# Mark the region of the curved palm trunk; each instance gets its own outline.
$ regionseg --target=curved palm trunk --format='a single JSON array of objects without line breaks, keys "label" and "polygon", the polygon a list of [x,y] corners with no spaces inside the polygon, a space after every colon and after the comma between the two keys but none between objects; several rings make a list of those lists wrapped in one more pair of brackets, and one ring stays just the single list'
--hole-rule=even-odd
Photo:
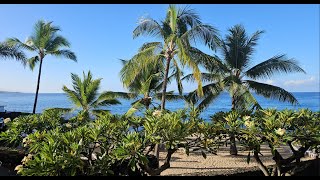
[{"label": "curved palm trunk", "polygon": [[[230,136],[230,155],[237,155],[237,151],[238,153],[236,145],[236,141],[234,133],[231,133]],[[236,100],[233,94],[232,99],[232,110],[236,110],[235,109]]]},{"label": "curved palm trunk", "polygon": [[40,63],[38,77],[36,92],[34,104],[33,109],[33,114],[35,114],[36,110],[38,95],[40,83],[42,68],[43,59],[41,56],[40,61]]}]

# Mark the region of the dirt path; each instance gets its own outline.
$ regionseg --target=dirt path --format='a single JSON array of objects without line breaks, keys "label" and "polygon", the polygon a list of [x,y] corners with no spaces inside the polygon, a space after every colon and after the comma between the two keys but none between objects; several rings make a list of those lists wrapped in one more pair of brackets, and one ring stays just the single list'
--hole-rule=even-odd
[{"label": "dirt path", "polygon": [[[217,171],[221,172],[221,173],[225,172],[229,172],[240,167],[243,168],[251,168],[257,166],[255,160],[251,155],[251,160],[248,165],[247,160],[248,151],[239,150],[238,156],[233,156],[229,155],[229,150],[230,149],[226,148],[219,151],[217,155],[207,154],[207,158],[205,160],[201,154],[202,153],[192,153],[188,156],[182,151],[175,153],[172,158],[171,164],[171,168],[168,169],[161,173],[161,175],[170,175],[190,173],[198,172]],[[261,149],[261,153],[265,156],[261,157],[261,159],[266,165],[270,165],[274,164],[271,156],[270,149],[264,145]],[[287,157],[291,155],[288,147],[283,147],[278,149],[281,154],[285,157]],[[160,153],[160,159],[164,158],[166,154],[163,152]],[[312,159],[307,157],[303,159]]]}]

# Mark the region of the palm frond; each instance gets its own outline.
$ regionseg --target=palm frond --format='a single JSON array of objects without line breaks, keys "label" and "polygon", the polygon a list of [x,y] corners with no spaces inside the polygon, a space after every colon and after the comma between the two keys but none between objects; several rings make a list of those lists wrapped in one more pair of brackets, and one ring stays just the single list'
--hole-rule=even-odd
[{"label": "palm frond", "polygon": [[92,104],[92,107],[109,106],[112,105],[122,104],[121,103],[119,100],[115,99],[106,99],[104,100],[97,102],[99,103]]},{"label": "palm frond", "polygon": [[179,94],[182,95],[183,93],[183,87],[181,78],[183,75],[182,71],[181,71],[177,62],[174,58],[173,60],[174,64],[174,71],[173,76],[175,77],[178,89]]},{"label": "palm frond", "polygon": [[305,71],[300,67],[299,67],[297,62],[293,59],[289,59],[284,55],[277,55],[249,69],[245,74],[249,77],[255,79],[260,78],[264,78],[268,77],[269,78],[276,73],[281,73],[281,72],[285,73],[294,72],[301,72],[305,73]]},{"label": "palm frond", "polygon": [[167,17],[170,17],[168,18],[169,20],[169,25],[171,29],[172,32],[174,33],[176,30],[177,23],[178,19],[177,18],[178,14],[178,10],[175,5],[171,4],[170,3],[167,13]]},{"label": "palm frond", "polygon": [[219,42],[219,37],[218,30],[212,26],[211,25],[203,24],[198,24],[198,25],[193,27],[182,35],[181,38],[183,41],[194,40],[192,41],[196,44],[197,40],[198,41],[207,45],[212,49],[214,49],[218,46]]},{"label": "palm frond", "polygon": [[49,51],[45,52],[51,55],[53,55],[57,57],[61,57],[69,59],[74,61],[77,62],[77,58],[74,52],[73,52],[69,50],[57,50],[55,51]]},{"label": "palm frond", "polygon": [[62,90],[65,92],[69,100],[78,107],[82,107],[83,105],[81,98],[77,92],[73,90],[68,89],[66,86],[63,86]]},{"label": "palm frond", "polygon": [[248,85],[249,88],[253,90],[258,94],[263,96],[267,98],[276,99],[284,102],[286,101],[294,105],[298,105],[299,103],[297,99],[295,98],[293,94],[287,91],[282,88],[275,86],[267,84],[256,82],[257,81],[245,80],[247,81],[243,81]]},{"label": "palm frond", "polygon": [[178,38],[176,40],[179,50],[178,54],[179,58],[182,63],[182,65],[184,65],[186,64],[192,69],[194,77],[197,82],[198,86],[197,91],[199,95],[199,96],[203,96],[202,85],[201,77],[201,73],[199,68],[196,62],[194,62],[194,60],[190,58],[189,52],[184,45],[182,41]]},{"label": "palm frond", "polygon": [[[98,79],[94,80],[90,79],[86,78],[88,79],[84,79],[85,87],[85,95],[86,103],[89,104],[93,103],[96,99],[98,95],[99,87],[100,87],[101,79]],[[88,80],[88,82],[85,82],[85,80]]]},{"label": "palm frond", "polygon": [[201,24],[201,20],[199,16],[195,11],[194,9],[190,9],[186,6],[185,8],[179,8],[178,10],[178,14],[177,19],[178,17],[178,23],[189,25],[191,27],[193,27],[199,24]]},{"label": "palm frond", "polygon": [[[166,100],[171,101],[175,101],[180,99],[184,99],[183,95],[175,95],[173,91],[168,91],[170,92],[166,92],[165,97]],[[162,93],[156,93],[155,96],[157,99],[161,100],[162,96]]]},{"label": "palm frond", "polygon": [[203,86],[202,90],[203,89],[204,96],[201,97],[198,95],[196,90],[191,92],[185,96],[185,99],[193,104],[197,104],[199,101],[203,100],[203,102],[199,108],[205,109],[204,108],[206,107],[223,91],[224,87],[221,81],[216,83],[211,83],[204,86]]},{"label": "palm frond", "polygon": [[200,112],[204,111],[211,103],[212,105],[212,103],[221,93],[222,91],[223,93],[223,89],[217,86],[212,86],[211,91],[211,93],[206,95],[206,97],[205,95],[202,101],[198,104],[197,109],[199,109]]},{"label": "palm frond", "polygon": [[139,48],[138,52],[142,52],[147,50],[151,48],[152,49],[158,49],[156,48],[161,49],[162,47],[162,43],[160,42],[148,42],[150,43],[145,43]]},{"label": "palm frond", "polygon": [[249,90],[250,89],[242,84],[236,84],[235,88],[231,94],[235,101],[235,106],[234,108],[238,110],[245,110],[252,109],[256,108],[261,109],[261,107],[259,103],[258,103],[256,99]]},{"label": "palm frond", "polygon": [[[254,32],[252,36],[251,34],[251,37],[247,39],[247,40],[244,47],[244,53],[250,56],[251,55],[252,55],[255,49],[256,44],[257,46],[257,42],[259,39],[261,34],[262,34],[266,31],[256,31],[255,34]],[[248,59],[249,61],[249,58]]]},{"label": "palm frond", "polygon": [[131,116],[140,109],[143,109],[145,107],[144,104],[141,103],[141,99],[137,101],[132,104],[132,108],[131,106],[130,108],[125,114],[126,117],[130,117]]},{"label": "palm frond", "polygon": [[101,93],[95,101],[91,103],[91,106],[95,108],[101,106],[106,106],[110,105],[121,104],[116,98],[118,94],[111,91],[105,91]]},{"label": "palm frond", "polygon": [[136,93],[118,92],[110,91],[110,94],[112,94],[111,96],[114,98],[120,98],[130,100],[130,99],[134,99],[138,97],[138,94]]},{"label": "palm frond", "polygon": [[52,35],[51,38],[46,45],[45,49],[48,51],[55,51],[59,49],[61,47],[70,47],[70,42],[65,38],[59,35]]},{"label": "palm frond", "polygon": [[17,46],[19,48],[25,49],[30,51],[34,51],[38,50],[33,46],[30,46],[20,41],[19,39],[15,38],[8,38],[6,41],[6,43],[10,46]]},{"label": "palm frond", "polygon": [[235,26],[229,29],[229,33],[225,38],[221,44],[222,44],[223,53],[225,57],[225,61],[227,62],[230,67],[237,69],[242,70],[247,67],[250,60],[253,49],[250,49],[250,47],[247,47],[248,37],[244,28],[242,25],[235,25]]},{"label": "palm frond", "polygon": [[[203,82],[209,82],[218,81],[223,77],[219,74],[213,73],[207,73],[203,72],[202,74],[201,72],[201,77]],[[194,82],[195,81],[194,76],[193,74],[189,74],[185,76],[180,80],[184,81],[183,80],[190,82]]]},{"label": "palm frond", "polygon": [[40,61],[38,56],[34,56],[34,57],[27,59],[27,64],[28,64],[30,69],[33,70],[34,70],[35,67],[38,62]]},{"label": "palm frond", "polygon": [[134,57],[127,61],[126,61],[124,65],[120,71],[120,78],[123,84],[126,88],[130,87],[131,85],[136,86],[139,81],[141,77],[145,77],[146,75],[154,73],[154,71],[161,63],[161,58],[158,54],[158,51],[162,49],[161,44],[157,42],[153,42],[155,43],[146,43],[141,47],[139,51]]},{"label": "palm frond", "polygon": [[6,43],[0,43],[0,58],[7,59],[7,58],[11,58],[16,59],[16,60],[21,62],[24,65],[26,65],[26,57],[23,51],[22,52],[18,46],[11,46]]},{"label": "palm frond", "polygon": [[192,59],[199,65],[203,66],[207,71],[217,73],[223,73],[229,70],[228,69],[226,66],[218,56],[213,56],[209,55],[194,47],[190,47],[189,49],[189,53]]},{"label": "palm frond", "polygon": [[51,39],[56,33],[58,31],[60,31],[60,29],[58,26],[54,26],[52,21],[48,22],[42,21],[44,20],[38,20],[34,26],[33,36],[32,34],[31,38],[35,46],[39,49],[45,49],[45,48]]},{"label": "palm frond", "polygon": [[141,18],[139,21],[139,25],[137,26],[133,32],[133,38],[135,38],[142,35],[159,36],[163,35],[161,27],[158,22],[151,18]]}]

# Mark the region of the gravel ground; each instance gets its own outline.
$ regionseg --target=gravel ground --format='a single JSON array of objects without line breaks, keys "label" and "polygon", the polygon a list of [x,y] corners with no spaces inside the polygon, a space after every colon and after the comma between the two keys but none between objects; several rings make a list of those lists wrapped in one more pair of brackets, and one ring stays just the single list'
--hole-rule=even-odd
[{"label": "gravel ground", "polygon": [[[201,154],[202,153],[191,153],[188,157],[182,150],[173,154],[170,168],[161,173],[161,175],[174,175],[191,173],[200,172],[198,173],[212,171],[223,174],[227,174],[238,168],[244,169],[249,168],[256,167],[257,165],[253,157],[251,155],[251,160],[248,165],[247,160],[248,151],[245,151],[238,147],[239,153],[238,151],[238,156],[233,156],[229,155],[228,147],[221,150],[215,155],[211,154],[207,154],[207,158],[205,160]],[[261,153],[264,155],[261,159],[265,165],[270,165],[274,164],[274,163],[271,157],[270,149],[264,145],[261,149]],[[280,153],[283,157],[287,157],[291,155],[289,147],[282,147],[278,149]],[[160,151],[160,160],[165,158],[166,153]],[[311,158],[305,157],[304,160],[312,159]],[[163,164],[163,161],[160,161],[161,165]]]}]

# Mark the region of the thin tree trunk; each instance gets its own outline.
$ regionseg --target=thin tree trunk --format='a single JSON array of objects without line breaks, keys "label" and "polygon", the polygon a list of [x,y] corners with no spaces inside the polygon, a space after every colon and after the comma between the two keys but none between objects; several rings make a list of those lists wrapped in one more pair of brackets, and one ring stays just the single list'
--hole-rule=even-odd
[{"label": "thin tree trunk", "polygon": [[[165,75],[163,85],[162,99],[161,104],[161,110],[162,112],[165,108],[165,99],[167,84],[167,82],[169,71],[171,58],[169,57],[168,56],[166,64]],[[154,152],[156,157],[159,163],[159,153],[160,149],[159,148],[159,144],[156,144],[155,146],[155,150]]]},{"label": "thin tree trunk", "polygon": [[144,96],[145,104],[146,110],[148,110],[150,106],[151,102],[151,101],[149,97],[149,92],[148,94]]},{"label": "thin tree trunk", "polygon": [[171,58],[167,58],[165,73],[165,75],[163,85],[162,99],[161,104],[161,110],[162,112],[165,108],[165,99],[167,84],[167,82],[169,71]]},{"label": "thin tree trunk", "polygon": [[36,110],[38,95],[40,83],[42,68],[43,59],[44,58],[40,57],[40,63],[38,76],[37,85],[35,99],[33,109],[33,114],[35,114]]},{"label": "thin tree trunk", "polygon": [[[232,134],[230,134],[230,152],[229,150],[230,155],[237,155],[238,150],[237,152],[236,141],[235,136],[232,132]],[[232,96],[232,110],[235,110],[235,98],[236,97]]]},{"label": "thin tree trunk", "polygon": [[260,159],[257,151],[254,151],[254,157],[258,164],[258,167],[261,169],[265,176],[270,176],[270,174],[267,168],[262,162]]}]

